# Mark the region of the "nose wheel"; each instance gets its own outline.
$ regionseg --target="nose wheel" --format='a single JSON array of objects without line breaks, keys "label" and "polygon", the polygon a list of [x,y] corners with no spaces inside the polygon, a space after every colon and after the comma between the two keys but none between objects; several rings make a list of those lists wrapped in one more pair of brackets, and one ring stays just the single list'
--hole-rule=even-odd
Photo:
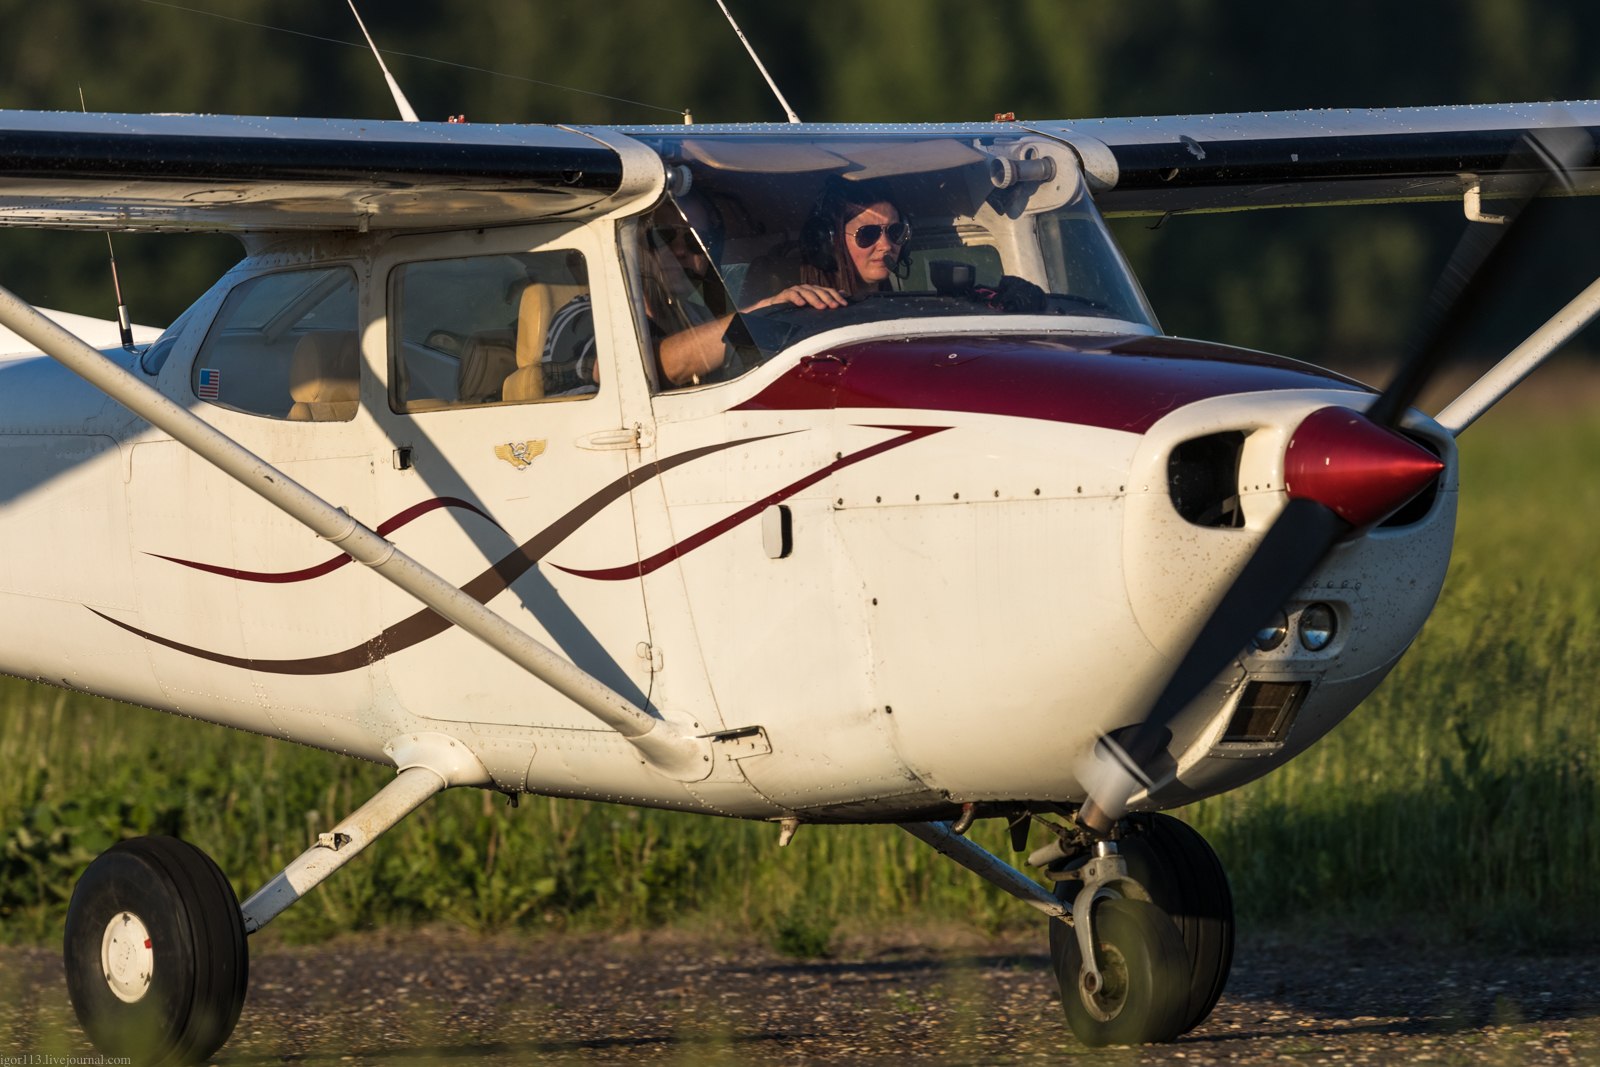
[{"label": "nose wheel", "polygon": [[[1234,925],[1231,895],[1221,863],[1201,836],[1181,820],[1158,814],[1129,816],[1115,847],[1105,845],[1111,862],[1100,857],[1056,875],[1058,898],[1074,901],[1074,916],[1087,912],[1087,934],[1076,920],[1074,927],[1052,922],[1050,931],[1051,954],[1068,1022],[1079,1039],[1091,1046],[1169,1041],[1197,1026],[1210,1014],[1224,988],[1231,965]],[[1085,945],[1094,944],[1092,967],[1085,959]]]},{"label": "nose wheel", "polygon": [[208,856],[193,846],[170,837],[142,837],[118,843],[91,863],[76,885],[68,908],[64,955],[69,994],[80,1024],[98,1049],[108,1057],[126,1057],[136,1064],[190,1064],[206,1059],[224,1043],[237,1022],[244,1001],[248,977],[248,951],[240,907],[231,885]]},{"label": "nose wheel", "polygon": [[1052,937],[1052,954],[1067,1022],[1080,1041],[1092,1047],[1169,1042],[1181,1032],[1187,1005],[1188,982],[1187,963],[1183,942],[1170,918],[1149,902],[1108,897],[1094,902],[1092,921],[1096,969],[1085,969],[1077,937],[1066,927],[1058,946]]},{"label": "nose wheel", "polygon": [[1209,1016],[1225,987],[1233,956],[1235,921],[1230,887],[1222,863],[1203,836],[1181,820],[1159,813],[1129,817],[1129,831],[1119,843],[1131,877],[1145,887],[1153,903],[1170,917],[1180,933],[1189,963],[1189,999],[1181,1034],[1195,1028]]}]

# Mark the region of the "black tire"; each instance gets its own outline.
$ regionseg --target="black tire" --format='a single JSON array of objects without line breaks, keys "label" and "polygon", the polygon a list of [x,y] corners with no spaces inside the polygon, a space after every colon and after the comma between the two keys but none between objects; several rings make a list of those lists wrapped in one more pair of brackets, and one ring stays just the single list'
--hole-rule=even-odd
[{"label": "black tire", "polygon": [[1057,920],[1052,923],[1051,940],[1052,958],[1068,1024],[1080,1041],[1091,1047],[1169,1042],[1179,1035],[1187,1004],[1187,963],[1183,945],[1174,925],[1157,907],[1142,900],[1103,899],[1094,906],[1092,921],[1103,988],[1091,997],[1080,988],[1081,957],[1075,931]]},{"label": "black tire", "polygon": [[92,862],[73,890],[66,922],[64,956],[69,994],[80,1024],[100,1053],[145,1065],[189,1064],[205,1060],[227,1040],[239,1018],[248,982],[248,952],[241,911],[230,883],[204,852],[175,838],[152,836],[119,842]]},{"label": "black tire", "polygon": [[1188,1032],[1209,1017],[1228,980],[1233,955],[1235,924],[1231,891],[1221,862],[1204,838],[1187,824],[1164,813],[1130,816],[1130,831],[1118,844],[1131,876],[1147,889],[1154,904],[1174,921],[1184,943],[1190,974],[1188,1004],[1181,1033]]}]

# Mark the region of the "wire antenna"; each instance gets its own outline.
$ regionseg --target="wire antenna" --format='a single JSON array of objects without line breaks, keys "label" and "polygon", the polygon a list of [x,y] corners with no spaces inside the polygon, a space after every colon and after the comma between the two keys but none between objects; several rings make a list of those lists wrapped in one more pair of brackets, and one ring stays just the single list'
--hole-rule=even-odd
[{"label": "wire antenna", "polygon": [[411,106],[397,82],[390,72],[356,8],[354,0],[348,0],[350,8],[381,70],[403,120],[407,122],[420,122],[418,116]]},{"label": "wire antenna", "polygon": [[[111,233],[107,231],[106,235],[111,275],[116,303],[119,331],[122,347],[129,351],[133,351],[135,345],[130,316],[122,294]],[[83,112],[87,114],[86,99],[82,88],[79,84],[80,105]]]},{"label": "wire antenna", "polygon": [[737,23],[723,0],[716,0],[720,8],[786,114],[789,122],[793,124],[799,124],[801,120],[786,100],[744,33]]},{"label": "wire antenna", "polygon": [[[525,76],[421,54],[393,49],[379,49],[384,54],[443,66],[458,70],[519,82],[685,117],[692,117],[686,109],[669,107],[533,78]],[[244,19],[174,3],[169,0],[137,0],[142,3],[267,31],[349,48],[363,48],[359,43]]]}]

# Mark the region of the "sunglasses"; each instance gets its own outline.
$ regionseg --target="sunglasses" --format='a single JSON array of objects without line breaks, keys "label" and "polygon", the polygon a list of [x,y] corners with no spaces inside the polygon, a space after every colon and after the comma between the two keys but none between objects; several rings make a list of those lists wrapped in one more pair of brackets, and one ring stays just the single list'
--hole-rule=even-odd
[{"label": "sunglasses", "polygon": [[668,247],[681,242],[692,251],[699,252],[699,243],[690,229],[682,227],[661,227],[653,230],[652,234],[662,247]]},{"label": "sunglasses", "polygon": [[894,245],[903,244],[911,235],[911,228],[909,222],[901,221],[886,225],[876,224],[864,225],[847,233],[860,249],[869,249],[876,245],[881,237],[886,235],[889,242]]}]

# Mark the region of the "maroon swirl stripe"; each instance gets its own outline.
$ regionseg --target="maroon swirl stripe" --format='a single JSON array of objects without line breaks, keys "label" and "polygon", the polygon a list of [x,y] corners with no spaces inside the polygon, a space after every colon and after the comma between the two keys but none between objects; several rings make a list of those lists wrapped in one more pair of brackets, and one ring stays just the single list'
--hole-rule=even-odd
[{"label": "maroon swirl stripe", "polygon": [[[88,607],[91,612],[122,629],[151,642],[205,660],[259,672],[292,675],[324,675],[360,669],[444,632],[452,624],[426,607],[393,624],[375,636],[344,650],[311,657],[284,659],[264,659],[232,655],[190,645],[147,631]],[[536,565],[539,560],[611,503],[668,470],[710,454],[738,446],[800,431],[776,434],[761,435],[700,447],[651,463],[614,480],[472,579],[460,589],[483,605]]]},{"label": "maroon swirl stripe", "polygon": [[767,508],[788,498],[844,468],[890,450],[950,428],[946,426],[918,426],[870,425],[872,429],[899,430],[902,434],[845,456],[741,509],[683,540],[643,560],[610,568],[582,570],[553,565],[558,569],[576,576],[598,580],[611,581],[641,577],[711,541],[761,513]]},{"label": "maroon swirl stripe", "polygon": [[[313,579],[330,573],[351,562],[351,557],[342,553],[322,563],[298,570],[277,572],[256,571],[233,568],[154,553],[145,554],[186,567],[238,580],[262,583],[285,584]],[[381,536],[386,536],[424,514],[440,508],[455,508],[479,515],[498,529],[503,529],[493,518],[472,503],[453,497],[440,497],[421,501],[379,524],[375,531]]]}]

